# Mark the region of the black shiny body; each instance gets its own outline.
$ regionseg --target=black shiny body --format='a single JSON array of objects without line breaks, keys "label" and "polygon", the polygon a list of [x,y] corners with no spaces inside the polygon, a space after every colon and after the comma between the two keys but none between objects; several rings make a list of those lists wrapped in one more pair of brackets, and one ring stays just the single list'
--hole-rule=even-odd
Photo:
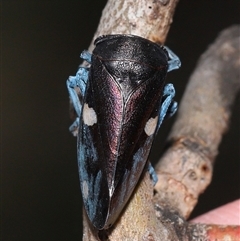
[{"label": "black shiny body", "polygon": [[98,229],[106,229],[114,223],[130,197],[138,181],[147,161],[156,131],[151,135],[147,135],[144,129],[146,124],[150,118],[156,118],[159,114],[164,85],[168,67],[168,55],[164,48],[148,40],[136,36],[128,35],[111,35],[98,38],[95,42],[96,47],[93,51],[89,76],[84,97],[84,102],[95,111],[97,118],[96,123],[90,126],[83,123],[79,126],[78,143],[78,157],[80,177],[80,181],[83,194],[83,200],[88,217],[94,226]]}]

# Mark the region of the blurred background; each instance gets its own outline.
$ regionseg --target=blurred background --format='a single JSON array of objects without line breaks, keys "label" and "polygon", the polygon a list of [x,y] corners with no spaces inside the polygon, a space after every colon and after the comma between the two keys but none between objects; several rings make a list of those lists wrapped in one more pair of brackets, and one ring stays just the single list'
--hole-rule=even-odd
[{"label": "blurred background", "polygon": [[[2,73],[1,77],[2,111],[1,175],[2,185],[1,211],[2,217],[1,234],[2,240],[7,241],[39,240],[77,241],[81,240],[82,232],[81,196],[78,177],[76,154],[76,139],[67,131],[70,124],[68,94],[65,83],[69,75],[75,75],[77,68],[80,63],[79,55],[82,50],[88,48],[107,0],[77,0],[63,1],[5,0],[1,1],[2,29]],[[215,39],[220,31],[231,25],[239,23],[240,0],[220,1],[197,0],[193,1],[180,0],[174,18],[166,44],[179,56],[182,62],[182,68],[168,75],[168,82],[174,83],[177,93],[176,100],[180,101],[188,79],[196,64],[199,57]],[[239,112],[240,96],[238,95],[233,114],[229,131],[226,135],[221,145],[219,155],[216,161],[213,182],[201,197],[192,217],[239,198],[240,178],[239,172],[240,148],[240,117]],[[163,124],[151,155],[151,160],[159,159],[164,142],[175,118]]]}]

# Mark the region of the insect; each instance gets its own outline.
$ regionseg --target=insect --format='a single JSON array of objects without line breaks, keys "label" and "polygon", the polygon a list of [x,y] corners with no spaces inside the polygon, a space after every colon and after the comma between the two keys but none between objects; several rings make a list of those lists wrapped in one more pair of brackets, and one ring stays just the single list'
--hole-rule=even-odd
[{"label": "insect", "polygon": [[105,35],[97,38],[94,43],[95,47],[91,55],[88,51],[82,51],[81,58],[89,63],[91,67],[80,67],[75,77],[70,76],[67,82],[68,91],[77,116],[76,120],[69,128],[77,138],[77,152],[81,190],[85,209],[89,219],[93,226],[99,230],[108,228],[115,222],[131,195],[147,162],[153,140],[165,116],[174,114],[177,108],[177,103],[173,101],[175,91],[172,84],[165,84],[166,73],[180,67],[181,63],[178,57],[169,49],[161,46],[146,39],[132,35]]}]

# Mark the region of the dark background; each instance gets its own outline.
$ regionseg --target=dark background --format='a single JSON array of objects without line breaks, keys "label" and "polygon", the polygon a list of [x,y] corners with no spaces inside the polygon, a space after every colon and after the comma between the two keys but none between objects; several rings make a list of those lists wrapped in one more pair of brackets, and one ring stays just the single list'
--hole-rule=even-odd
[{"label": "dark background", "polygon": [[[68,131],[68,127],[71,123],[68,113],[68,95],[65,82],[69,75],[74,75],[80,62],[79,55],[82,50],[87,48],[97,27],[101,12],[107,1],[100,0],[40,1],[26,0],[19,1],[7,0],[1,2],[2,8],[2,84],[1,88],[2,98],[2,139],[1,150],[2,154],[1,187],[2,192],[1,207],[2,221],[1,230],[2,240],[6,241],[81,240],[81,197],[78,178],[76,155],[76,140]],[[239,23],[240,0],[224,1],[194,0],[194,1],[180,0],[168,38],[167,45],[179,55],[183,64],[181,69],[168,75],[168,81],[174,83],[177,93],[176,100],[180,100],[188,79],[196,64],[198,57],[217,36],[221,30],[233,24]],[[205,193],[201,197],[193,216],[239,198],[239,162],[240,158],[239,149],[239,109],[240,99],[238,95],[229,132],[222,143],[217,161],[212,183]],[[158,139],[153,148],[152,160],[157,160],[161,156],[159,152],[174,120],[171,120],[163,125]]]}]

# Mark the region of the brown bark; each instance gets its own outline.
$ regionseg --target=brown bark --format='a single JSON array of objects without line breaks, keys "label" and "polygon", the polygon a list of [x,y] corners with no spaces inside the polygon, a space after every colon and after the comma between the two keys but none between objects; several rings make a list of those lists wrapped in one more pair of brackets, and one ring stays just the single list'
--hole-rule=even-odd
[{"label": "brown bark", "polygon": [[179,108],[176,121],[168,139],[170,146],[156,167],[156,171],[158,174],[159,180],[155,188],[157,190],[156,201],[163,205],[166,204],[178,212],[187,219],[197,202],[199,195],[204,191],[211,181],[214,161],[218,151],[218,147],[224,133],[227,129],[231,113],[231,107],[233,103],[240,86],[239,72],[240,64],[239,41],[240,41],[239,30],[239,26],[235,26],[222,32],[218,38],[201,57],[197,66],[190,79]]},{"label": "brown bark", "polygon": [[[98,28],[94,36],[93,40],[99,36],[109,34],[130,34],[137,35],[162,44],[165,42],[172,20],[173,16],[178,0],[168,0],[152,1],[140,0],[136,1],[132,0],[109,0],[106,5],[102,13]],[[89,48],[90,52],[93,48],[93,41],[92,42]]]},{"label": "brown bark", "polygon": [[224,240],[231,241],[236,241],[240,240],[240,226],[235,225],[228,225],[230,226],[222,225],[217,225],[197,224],[190,224],[188,227],[188,239],[186,240],[193,241],[203,240],[212,241],[220,241]]}]

